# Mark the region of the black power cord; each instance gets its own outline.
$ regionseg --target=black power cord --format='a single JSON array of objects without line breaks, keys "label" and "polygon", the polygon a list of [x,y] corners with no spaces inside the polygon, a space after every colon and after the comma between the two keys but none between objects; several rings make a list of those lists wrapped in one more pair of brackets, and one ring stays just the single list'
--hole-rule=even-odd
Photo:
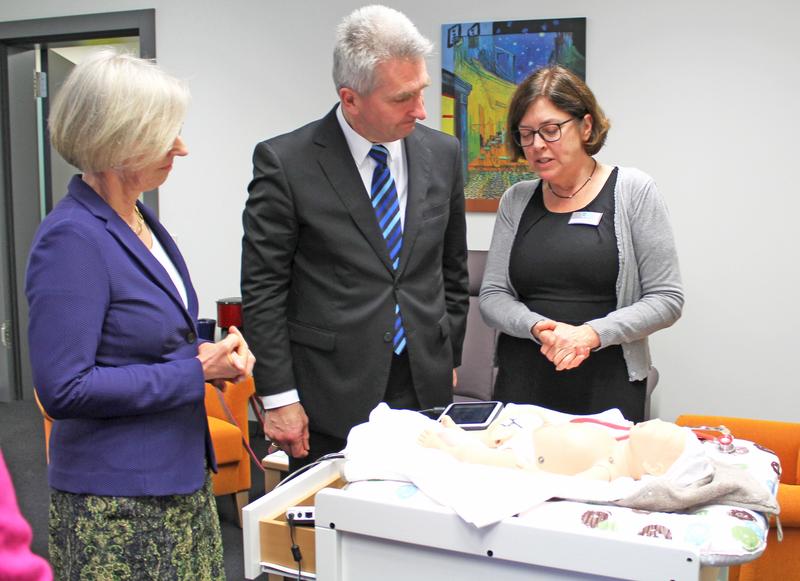
[{"label": "black power cord", "polygon": [[327,454],[289,474],[289,475],[277,484],[276,488],[284,485],[288,482],[299,476],[318,464],[326,461],[343,458],[345,457],[343,453],[339,452]]},{"label": "black power cord", "polygon": [[[296,544],[294,531],[296,526],[294,515],[288,514],[287,519],[290,533],[291,545],[290,549],[294,560],[298,565],[297,580],[302,581],[302,553],[300,547]],[[331,453],[323,456],[311,463],[302,467],[290,474],[277,485],[276,488],[280,487],[308,470],[314,466],[323,462],[346,457],[340,452],[338,453]]]},{"label": "black power cord", "polygon": [[[295,541],[295,529],[296,525],[294,515],[290,514],[287,517],[287,522],[289,527],[291,543],[291,551],[293,559],[298,564],[297,577],[297,581],[302,581],[302,553],[300,548]],[[289,475],[275,486],[277,488],[287,483],[316,465],[326,461],[342,458],[344,458],[344,453],[332,453],[323,456],[311,463],[302,467]]]},{"label": "black power cord", "polygon": [[438,419],[445,410],[444,406],[435,407],[429,408],[423,410],[419,410],[419,413],[429,418],[434,420]]},{"label": "black power cord", "polygon": [[300,547],[296,543],[294,533],[295,528],[294,515],[289,514],[287,518],[290,533],[292,557],[297,564],[297,581],[302,581],[302,555]]}]

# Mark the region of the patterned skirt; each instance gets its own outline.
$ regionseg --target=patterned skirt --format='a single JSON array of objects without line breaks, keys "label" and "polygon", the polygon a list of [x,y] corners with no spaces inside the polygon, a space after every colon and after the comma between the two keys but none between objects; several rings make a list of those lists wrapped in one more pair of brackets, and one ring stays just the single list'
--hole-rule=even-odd
[{"label": "patterned skirt", "polygon": [[50,560],[57,581],[109,580],[225,580],[221,532],[210,478],[207,474],[205,485],[197,492],[187,495],[143,497],[116,497],[75,494],[51,490],[49,537]]}]

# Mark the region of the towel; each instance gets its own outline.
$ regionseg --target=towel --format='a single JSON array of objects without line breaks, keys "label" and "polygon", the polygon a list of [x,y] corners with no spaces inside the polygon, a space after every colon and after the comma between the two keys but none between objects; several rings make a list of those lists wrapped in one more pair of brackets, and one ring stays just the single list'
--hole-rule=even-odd
[{"label": "towel", "polygon": [[[607,502],[624,498],[632,493],[637,483],[631,479],[618,479],[611,483],[588,480],[542,472],[531,472],[513,468],[505,468],[461,462],[442,450],[425,448],[417,443],[418,436],[425,429],[439,427],[438,423],[416,412],[405,410],[394,410],[382,403],[371,412],[368,422],[355,426],[348,436],[345,454],[344,478],[350,482],[369,480],[396,480],[410,482],[439,504],[450,507],[467,522],[479,527],[487,526],[534,507],[549,499],[566,494],[595,502]],[[625,422],[618,409],[596,415],[604,421],[616,423]],[[535,406],[510,406],[503,412],[507,418],[512,414],[525,415]],[[548,422],[568,421],[575,416],[546,411]]]},{"label": "towel", "polygon": [[[641,480],[621,478],[606,482],[556,474],[490,466],[461,462],[442,450],[426,448],[416,442],[422,430],[439,426],[436,422],[416,412],[390,409],[386,404],[380,404],[371,412],[369,421],[353,428],[349,434],[345,454],[344,478],[350,482],[369,480],[397,480],[410,482],[439,504],[450,507],[467,522],[481,528],[528,510],[550,499],[558,498],[596,503],[612,503],[627,507],[658,511],[678,511],[704,504],[723,502],[768,513],[778,513],[777,503],[767,488],[738,468],[714,461],[714,474],[690,486],[678,486],[673,474],[668,477],[646,477]],[[619,423],[621,415],[617,409],[594,416],[612,423]],[[525,413],[528,406],[517,406],[503,413]],[[568,421],[576,416],[558,414],[547,418]]]},{"label": "towel", "polygon": [[665,512],[688,511],[709,504],[726,504],[754,510],[767,514],[779,514],[779,506],[775,497],[765,487],[752,476],[738,467],[712,459],[713,474],[704,479],[687,486],[676,486],[671,480],[664,478],[654,478],[643,480],[641,486],[629,496],[614,503],[620,506],[638,509]]}]

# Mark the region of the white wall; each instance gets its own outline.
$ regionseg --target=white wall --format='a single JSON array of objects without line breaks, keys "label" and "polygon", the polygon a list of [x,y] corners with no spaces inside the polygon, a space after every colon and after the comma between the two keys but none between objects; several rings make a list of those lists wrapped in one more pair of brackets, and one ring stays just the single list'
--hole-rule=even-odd
[{"label": "white wall", "polygon": [[[655,395],[656,410],[668,420],[685,411],[798,421],[800,385],[794,374],[799,316],[796,290],[800,282],[796,223],[800,213],[795,146],[800,130],[797,109],[800,79],[794,28],[800,19],[800,5],[792,0],[724,0],[652,2],[633,0],[562,0],[558,3],[521,0],[449,3],[426,0],[386,0],[414,20],[424,34],[439,44],[441,23],[585,16],[588,20],[587,80],[614,123],[607,146],[599,156],[605,162],[640,167],[655,177],[671,209],[679,249],[687,299],[683,318],[673,328],[658,333],[652,340],[654,359],[663,377]],[[114,10],[156,7],[158,60],[166,69],[189,80],[194,99],[184,130],[192,155],[180,160],[161,194],[162,220],[177,238],[187,260],[201,299],[201,316],[215,316],[215,299],[239,294],[240,217],[251,171],[250,157],[256,141],[293,129],[324,114],[336,99],[330,76],[334,24],[362,2],[235,0],[221,2],[178,0],[115,0]],[[4,1],[0,21],[108,11],[107,0]],[[493,220],[491,215],[469,216],[469,242],[472,249],[488,248]],[[427,94],[430,126],[438,127],[440,73],[436,56],[429,66],[434,83]]]}]

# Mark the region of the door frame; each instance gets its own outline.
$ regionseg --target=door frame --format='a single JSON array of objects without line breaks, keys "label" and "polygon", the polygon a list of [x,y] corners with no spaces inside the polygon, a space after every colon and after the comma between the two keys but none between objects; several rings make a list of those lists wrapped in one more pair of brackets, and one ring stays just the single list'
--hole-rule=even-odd
[{"label": "door frame", "polygon": [[[0,22],[0,199],[5,208],[6,239],[0,241],[7,254],[8,271],[0,275],[8,278],[9,286],[8,308],[10,312],[12,352],[10,370],[13,399],[26,399],[32,397],[32,386],[22,386],[23,366],[22,355],[20,325],[24,324],[21,307],[22,294],[17,274],[13,213],[10,123],[8,47],[20,45],[129,36],[139,36],[140,57],[152,59],[156,57],[155,29],[155,9],[125,11]],[[158,214],[158,190],[144,193],[144,202]]]}]

